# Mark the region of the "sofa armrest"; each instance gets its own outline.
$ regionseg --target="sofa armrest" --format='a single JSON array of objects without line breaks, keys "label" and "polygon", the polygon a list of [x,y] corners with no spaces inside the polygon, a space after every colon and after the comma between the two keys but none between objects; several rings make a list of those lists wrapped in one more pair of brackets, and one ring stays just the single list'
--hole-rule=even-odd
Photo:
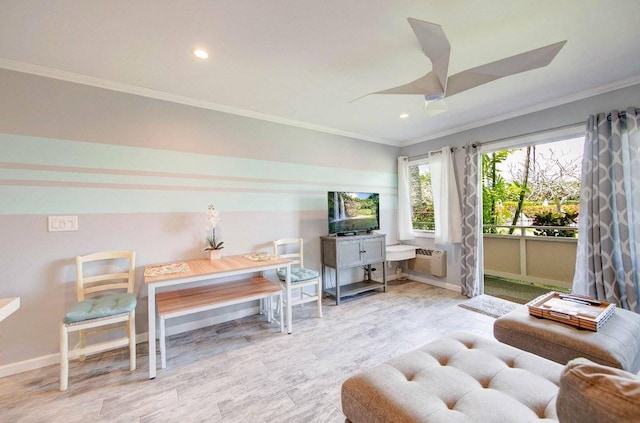
[{"label": "sofa armrest", "polygon": [[556,406],[558,416],[561,423],[577,423],[602,422],[609,421],[618,423],[629,422],[637,422],[640,417],[640,377],[625,371],[594,363],[584,358],[578,358],[568,362],[562,373]]}]

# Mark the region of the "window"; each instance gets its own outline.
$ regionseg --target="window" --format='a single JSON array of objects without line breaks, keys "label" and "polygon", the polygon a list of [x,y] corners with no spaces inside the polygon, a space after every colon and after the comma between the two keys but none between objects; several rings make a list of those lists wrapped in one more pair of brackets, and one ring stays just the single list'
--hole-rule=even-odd
[{"label": "window", "polygon": [[482,158],[483,182],[483,221],[485,233],[510,234],[520,234],[515,228],[526,228],[525,233],[530,236],[577,237],[577,218],[579,210],[579,202],[583,138],[572,138],[548,143],[538,143],[519,148],[504,149],[485,153]]},{"label": "window", "polygon": [[409,175],[411,199],[411,206],[412,224],[414,231],[435,231],[433,196],[431,182],[431,175],[427,158],[413,162],[409,164]]}]

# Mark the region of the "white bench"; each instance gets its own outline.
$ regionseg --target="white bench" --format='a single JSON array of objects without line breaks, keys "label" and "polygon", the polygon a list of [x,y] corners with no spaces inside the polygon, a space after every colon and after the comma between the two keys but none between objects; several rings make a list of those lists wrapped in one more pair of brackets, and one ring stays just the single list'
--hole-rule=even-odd
[{"label": "white bench", "polygon": [[[166,353],[165,334],[166,319],[187,315],[222,307],[257,300],[270,300],[274,296],[278,296],[279,307],[282,311],[282,299],[281,288],[266,278],[258,276],[253,278],[186,289],[164,292],[157,294],[157,306],[160,328],[160,341],[161,367],[166,369]],[[268,321],[272,322],[272,307],[270,303],[267,308]],[[284,333],[283,313],[280,313],[280,331]]]}]

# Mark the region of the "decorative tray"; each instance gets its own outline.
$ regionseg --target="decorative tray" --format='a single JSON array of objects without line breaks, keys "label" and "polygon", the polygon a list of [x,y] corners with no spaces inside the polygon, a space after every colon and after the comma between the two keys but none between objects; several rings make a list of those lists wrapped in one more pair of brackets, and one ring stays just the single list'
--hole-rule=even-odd
[{"label": "decorative tray", "polygon": [[598,331],[607,320],[615,311],[615,304],[602,301],[587,297],[571,294],[561,293],[552,291],[537,298],[527,303],[530,315],[548,319],[564,323],[592,331]]}]

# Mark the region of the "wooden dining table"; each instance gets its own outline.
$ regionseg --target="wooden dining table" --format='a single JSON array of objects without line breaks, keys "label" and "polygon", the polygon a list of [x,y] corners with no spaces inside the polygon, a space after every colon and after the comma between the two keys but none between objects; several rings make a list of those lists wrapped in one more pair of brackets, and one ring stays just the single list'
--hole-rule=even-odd
[{"label": "wooden dining table", "polygon": [[[144,279],[148,292],[149,376],[150,380],[156,377],[157,361],[156,343],[157,333],[157,289],[164,288],[179,289],[196,282],[209,281],[216,284],[216,279],[226,278],[286,268],[285,291],[287,308],[285,313],[287,333],[292,333],[292,322],[290,306],[291,302],[291,282],[290,278],[291,268],[291,260],[267,254],[254,254],[228,256],[213,260],[209,259],[203,259],[187,260],[170,263],[151,265],[145,267]],[[239,299],[242,299],[242,290],[238,290]]]}]

